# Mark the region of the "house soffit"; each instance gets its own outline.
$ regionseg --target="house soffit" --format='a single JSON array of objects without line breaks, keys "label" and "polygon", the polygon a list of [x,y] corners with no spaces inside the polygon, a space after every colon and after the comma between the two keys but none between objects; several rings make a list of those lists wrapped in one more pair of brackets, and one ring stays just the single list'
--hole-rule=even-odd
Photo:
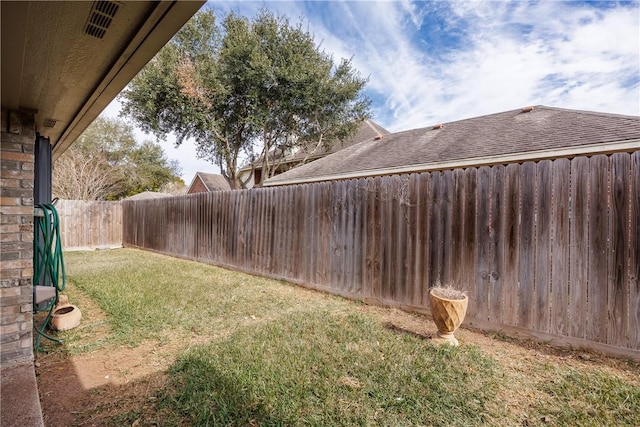
[{"label": "house soffit", "polygon": [[2,107],[35,113],[36,130],[42,135],[51,139],[55,160],[117,95],[135,75],[202,5],[203,1],[123,2],[100,1],[92,2],[1,2],[2,28]]}]

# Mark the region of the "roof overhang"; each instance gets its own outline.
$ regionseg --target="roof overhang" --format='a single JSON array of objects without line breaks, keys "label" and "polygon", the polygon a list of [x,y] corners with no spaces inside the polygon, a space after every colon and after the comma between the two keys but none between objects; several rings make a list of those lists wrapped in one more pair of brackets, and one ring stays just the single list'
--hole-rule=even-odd
[{"label": "roof overhang", "polygon": [[[77,2],[1,2],[2,108],[35,113],[36,130],[51,141],[54,160],[61,155],[143,67],[204,3],[204,1]],[[101,38],[88,33],[87,28],[97,5],[115,8],[115,12]]]},{"label": "roof overhang", "polygon": [[279,175],[264,182],[263,187],[291,185],[329,181],[365,178],[379,176],[418,173],[433,171],[497,165],[560,158],[570,158],[578,156],[588,156],[602,154],[611,154],[621,152],[640,151],[640,139],[635,140],[587,145],[576,147],[548,150],[541,150],[522,153],[487,157],[481,157],[450,161],[408,165],[381,169],[373,169],[303,178],[279,179]]}]

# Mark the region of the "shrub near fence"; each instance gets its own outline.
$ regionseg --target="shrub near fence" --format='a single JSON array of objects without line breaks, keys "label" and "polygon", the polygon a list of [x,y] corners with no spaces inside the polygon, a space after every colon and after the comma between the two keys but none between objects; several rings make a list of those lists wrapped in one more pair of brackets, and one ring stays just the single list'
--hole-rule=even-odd
[{"label": "shrub near fence", "polygon": [[518,334],[640,359],[640,152],[483,167],[242,191],[228,191],[123,203],[123,244],[229,267],[292,282],[373,303],[388,304],[418,311],[428,311],[427,289],[436,284],[450,284],[467,291],[471,300],[465,324]]}]

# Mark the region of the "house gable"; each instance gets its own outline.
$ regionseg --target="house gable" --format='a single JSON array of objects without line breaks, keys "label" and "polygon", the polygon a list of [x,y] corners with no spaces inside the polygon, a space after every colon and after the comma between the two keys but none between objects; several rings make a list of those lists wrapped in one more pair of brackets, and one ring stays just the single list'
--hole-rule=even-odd
[{"label": "house gable", "polygon": [[194,178],[194,179],[187,192],[187,194],[191,194],[203,192],[208,192],[208,190],[206,186],[198,175],[197,174]]},{"label": "house gable", "polygon": [[188,189],[186,194],[190,194],[204,192],[230,190],[230,186],[227,180],[222,175],[199,172],[198,171]]}]

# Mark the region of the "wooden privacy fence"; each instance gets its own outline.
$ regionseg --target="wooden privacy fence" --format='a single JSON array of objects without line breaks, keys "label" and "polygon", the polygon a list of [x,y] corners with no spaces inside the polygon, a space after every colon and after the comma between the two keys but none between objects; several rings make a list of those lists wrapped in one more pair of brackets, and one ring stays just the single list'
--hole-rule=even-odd
[{"label": "wooden privacy fence", "polygon": [[62,240],[62,246],[64,250],[80,250],[104,248],[122,247],[122,207],[121,202],[99,201],[59,200],[55,205],[60,218],[60,228]]},{"label": "wooden privacy fence", "polygon": [[123,244],[283,279],[325,291],[380,304],[388,304],[419,311],[428,311],[427,290],[435,284],[448,284],[467,291],[471,300],[465,324],[530,336],[640,359],[640,152],[483,167],[243,191],[214,192],[166,199],[123,202]]}]

